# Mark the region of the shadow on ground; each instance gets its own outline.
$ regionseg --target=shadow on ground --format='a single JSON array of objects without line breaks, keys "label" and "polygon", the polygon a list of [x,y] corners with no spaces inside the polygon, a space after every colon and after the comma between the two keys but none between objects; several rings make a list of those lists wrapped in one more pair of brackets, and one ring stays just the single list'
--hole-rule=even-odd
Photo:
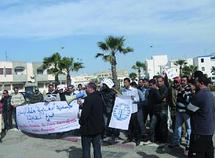
[{"label": "shadow on ground", "polygon": [[[82,150],[80,148],[74,147],[69,147],[71,148],[60,150],[54,150],[58,153],[62,152],[66,152],[68,154],[68,158],[82,158]],[[124,152],[120,152],[106,151],[102,151],[102,157],[105,158],[122,158],[128,153]],[[93,153],[92,150],[91,152],[92,152],[91,155],[92,157]]]},{"label": "shadow on ground", "polygon": [[180,147],[176,148],[172,148],[172,149],[167,146],[160,146],[156,149],[156,153],[161,154],[168,154],[173,156],[177,158],[185,158],[188,157],[184,155],[184,149]]},{"label": "shadow on ground", "polygon": [[57,153],[64,152],[68,153],[68,158],[82,158],[82,150],[80,148],[74,147],[69,147],[71,148],[60,150],[56,150]]},{"label": "shadow on ground", "polygon": [[63,138],[67,136],[79,136],[78,133],[77,135],[75,130],[74,130],[72,131],[71,131],[60,133],[45,134],[35,134],[29,133],[22,131],[22,132],[30,137],[38,138],[47,139],[59,139]]},{"label": "shadow on ground", "polygon": [[160,158],[158,156],[154,155],[149,155],[143,152],[137,152],[137,154],[141,156],[143,158]]}]

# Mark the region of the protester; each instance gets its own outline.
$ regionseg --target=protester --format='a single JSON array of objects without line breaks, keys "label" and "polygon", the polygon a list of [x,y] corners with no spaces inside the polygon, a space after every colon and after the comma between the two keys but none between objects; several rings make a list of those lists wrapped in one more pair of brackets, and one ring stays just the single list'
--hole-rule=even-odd
[{"label": "protester", "polygon": [[74,91],[75,94],[79,94],[80,93],[85,95],[82,97],[85,97],[87,96],[85,89],[82,84],[78,84],[78,86],[77,90]]},{"label": "protester", "polygon": [[44,101],[48,102],[55,101],[60,101],[61,99],[59,94],[55,89],[53,84],[51,82],[48,86],[48,94],[47,92],[44,98]]},{"label": "protester", "polygon": [[141,119],[141,115],[140,111],[138,115],[138,120],[141,124],[140,126],[141,134],[141,138],[143,141],[147,141],[148,139],[148,134],[146,128],[147,125],[149,125],[149,122],[147,120],[149,115],[151,119],[151,115],[149,103],[149,80],[147,79],[140,79],[138,83],[138,89],[142,92],[143,96],[143,97],[140,104],[141,106],[139,111],[143,110],[142,111],[143,121],[144,122],[140,121]]},{"label": "protester", "polygon": [[139,98],[139,102],[137,103],[138,107],[137,117],[140,133],[140,140],[146,141],[147,137],[147,134],[145,125],[144,121],[143,108],[145,101],[144,103],[145,99],[145,94],[144,92],[146,91],[141,91],[138,87],[137,83],[136,82],[132,82],[131,85],[131,87],[136,88],[138,91]]},{"label": "protester", "polygon": [[104,120],[103,116],[104,108],[103,110],[104,104],[101,95],[96,91],[96,87],[95,83],[89,83],[86,90],[88,95],[85,97],[82,110],[81,115],[79,122],[81,127],[80,127],[82,146],[83,153],[82,157],[85,158],[89,158],[90,156],[90,149],[91,143],[93,144],[94,156],[96,158],[100,158],[102,157],[101,150],[101,136],[104,130]]},{"label": "protester", "polygon": [[143,94],[144,97],[142,101],[142,112],[143,110],[144,123],[146,123],[147,119],[150,114],[150,109],[148,101],[149,97],[149,89],[150,91],[149,86],[149,80],[147,79],[140,79],[138,83],[138,89],[140,89]]},{"label": "protester", "polygon": [[171,122],[172,120],[171,124],[172,122],[171,128],[173,131],[173,133],[175,129],[176,113],[176,109],[177,97],[179,89],[181,82],[181,78],[178,76],[173,78],[173,82],[171,86],[170,85],[169,94],[169,102],[170,112]]},{"label": "protester", "polygon": [[16,109],[17,107],[22,105],[26,102],[24,97],[20,92],[19,94],[19,90],[18,87],[15,87],[14,90],[14,94],[12,94],[11,99],[11,105],[13,108],[13,116],[15,123],[15,127],[18,128],[17,125],[16,113]]},{"label": "protester", "polygon": [[111,137],[110,141],[112,145],[113,144],[115,143],[115,139],[119,136],[119,130],[111,128],[108,127],[110,122],[111,117],[113,110],[113,108],[116,96],[116,92],[112,89],[114,86],[113,80],[106,78],[101,81],[101,85],[100,92],[105,106],[104,110],[105,124],[105,136],[109,136]]},{"label": "protester", "polygon": [[138,122],[137,118],[137,114],[138,110],[137,103],[139,102],[139,98],[138,91],[137,89],[130,86],[130,80],[129,78],[125,78],[124,81],[124,88],[122,90],[122,95],[125,96],[131,97],[131,98],[133,101],[132,108],[132,112],[129,124],[128,135],[128,137],[126,141],[124,142],[130,142],[134,140],[137,146],[138,145],[140,144],[140,131]]},{"label": "protester", "polygon": [[214,132],[215,126],[215,114],[214,101],[213,96],[207,86],[208,85],[208,81],[207,77],[200,75],[198,77],[196,76],[194,85],[196,88],[196,93],[193,97],[191,103],[187,106],[187,110],[191,113],[191,130],[192,130],[191,134],[189,151],[188,158],[214,158],[214,153],[213,140],[212,140]]},{"label": "protester", "polygon": [[73,85],[69,85],[67,88],[67,92],[66,90],[65,94],[70,96],[72,95],[75,95],[75,89]]},{"label": "protester", "polygon": [[182,124],[185,123],[186,129],[186,148],[185,148],[188,152],[189,147],[190,137],[191,132],[190,117],[186,112],[186,106],[190,103],[192,96],[192,91],[191,87],[188,83],[188,78],[187,76],[183,76],[181,79],[181,85],[182,86],[178,87],[178,91],[176,107],[177,110],[176,115],[176,124],[173,136],[172,144],[168,147],[179,147],[181,142],[182,128]]},{"label": "protester", "polygon": [[149,80],[150,91],[149,92],[149,104],[152,116],[150,123],[150,138],[149,138],[151,142],[155,142],[156,138],[155,140],[156,132],[156,127],[158,123],[159,119],[160,111],[160,105],[159,107],[161,100],[161,99],[158,86],[157,85],[157,81],[154,79],[150,79],[152,80]]},{"label": "protester", "polygon": [[30,99],[30,102],[31,104],[41,102],[43,101],[43,96],[41,92],[40,92],[38,88],[36,88],[33,93]]},{"label": "protester", "polygon": [[66,101],[66,97],[65,96],[66,94],[65,89],[66,91],[66,86],[64,85],[58,85],[57,88],[57,93],[58,93],[60,97],[60,101]]},{"label": "protester", "polygon": [[12,128],[12,112],[11,101],[11,97],[6,89],[5,91],[4,89],[3,93],[1,101],[0,101],[3,105],[2,113],[4,125],[3,130],[3,132],[5,132],[10,129]]},{"label": "protester", "polygon": [[160,143],[167,143],[168,135],[168,127],[167,123],[168,117],[168,94],[169,94],[167,86],[165,85],[165,81],[163,77],[161,76],[160,75],[157,79],[158,86],[160,95],[160,99],[161,101],[159,107],[160,105],[160,109],[159,118],[160,119],[158,127],[158,138]]},{"label": "protester", "polygon": [[48,86],[48,93],[46,94],[56,94],[58,92],[55,91],[54,84],[50,83]]}]

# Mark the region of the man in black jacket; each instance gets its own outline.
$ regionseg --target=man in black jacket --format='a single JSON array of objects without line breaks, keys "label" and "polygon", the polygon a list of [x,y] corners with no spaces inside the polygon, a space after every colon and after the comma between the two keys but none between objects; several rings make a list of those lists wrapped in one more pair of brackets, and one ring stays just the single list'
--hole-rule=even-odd
[{"label": "man in black jacket", "polygon": [[11,97],[6,89],[5,91],[4,89],[2,99],[0,101],[3,105],[3,115],[4,127],[3,131],[5,132],[11,128],[12,128],[12,108],[10,104]]},{"label": "man in black jacket", "polygon": [[118,129],[110,128],[108,127],[110,122],[113,109],[114,103],[115,103],[116,93],[113,89],[114,84],[112,80],[107,78],[103,79],[101,83],[102,83],[100,93],[102,97],[105,106],[104,110],[105,126],[105,136],[111,136],[110,143],[114,144],[115,143],[115,139],[119,136],[119,131]]},{"label": "man in black jacket", "polygon": [[81,133],[82,145],[83,154],[83,158],[89,158],[90,156],[90,147],[91,143],[93,144],[94,152],[94,158],[100,158],[102,157],[101,152],[101,134],[103,133],[104,129],[103,106],[104,107],[102,99],[100,94],[96,91],[96,87],[95,83],[89,83],[86,90],[88,94],[84,101],[80,119],[79,122],[81,126],[80,129]]}]

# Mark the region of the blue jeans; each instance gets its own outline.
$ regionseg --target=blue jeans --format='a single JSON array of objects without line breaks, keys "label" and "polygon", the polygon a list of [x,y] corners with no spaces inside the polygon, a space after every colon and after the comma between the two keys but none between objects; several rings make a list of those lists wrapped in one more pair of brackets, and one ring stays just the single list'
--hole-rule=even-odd
[{"label": "blue jeans", "polygon": [[151,142],[155,142],[155,129],[158,122],[158,116],[157,115],[153,115],[151,119],[150,126],[150,140]]},{"label": "blue jeans", "polygon": [[185,123],[186,129],[186,145],[189,146],[190,140],[191,131],[190,116],[188,115],[184,112],[177,112],[176,114],[176,118],[175,129],[173,135],[173,142],[171,142],[175,145],[180,145],[181,136],[182,132],[182,124]]},{"label": "blue jeans", "polygon": [[91,142],[93,146],[94,155],[94,158],[102,158],[101,149],[101,135],[97,135],[95,136],[83,136],[81,137],[82,147],[82,158],[90,158],[90,154]]},{"label": "blue jeans", "polygon": [[18,128],[17,121],[16,112],[16,108],[14,108],[13,111],[13,115],[15,126],[15,128],[19,129]]}]

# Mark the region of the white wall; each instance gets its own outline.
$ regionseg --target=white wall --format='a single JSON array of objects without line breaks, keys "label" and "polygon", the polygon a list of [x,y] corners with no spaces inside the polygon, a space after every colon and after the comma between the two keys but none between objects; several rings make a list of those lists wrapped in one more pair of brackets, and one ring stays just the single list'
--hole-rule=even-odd
[{"label": "white wall", "polygon": [[147,59],[146,62],[147,69],[146,71],[148,74],[150,79],[155,75],[161,74],[164,70],[166,65],[167,65],[168,61],[168,59],[167,55],[155,55],[154,57],[153,55],[151,59]]},{"label": "white wall", "polygon": [[26,67],[27,75],[27,80],[30,81],[34,82],[35,80],[31,78],[34,77],[35,77],[33,71],[33,67],[32,63],[27,63],[27,69]]},{"label": "white wall", "polygon": [[[4,75],[0,75],[0,82],[12,82],[13,80],[13,74],[9,75],[8,75],[2,74]],[[0,64],[0,68],[4,68],[2,69],[6,68],[10,68],[13,69],[13,67],[12,62],[5,61],[1,61]],[[13,73],[13,70],[12,71]]]},{"label": "white wall", "polygon": [[[198,57],[194,58],[194,64],[199,68],[197,69],[203,72],[203,73],[208,75],[208,77],[212,77],[213,76],[211,72],[212,67],[215,66],[215,59],[212,59],[210,58],[214,56],[201,56],[203,57]],[[202,61],[203,59],[203,63]]]}]

